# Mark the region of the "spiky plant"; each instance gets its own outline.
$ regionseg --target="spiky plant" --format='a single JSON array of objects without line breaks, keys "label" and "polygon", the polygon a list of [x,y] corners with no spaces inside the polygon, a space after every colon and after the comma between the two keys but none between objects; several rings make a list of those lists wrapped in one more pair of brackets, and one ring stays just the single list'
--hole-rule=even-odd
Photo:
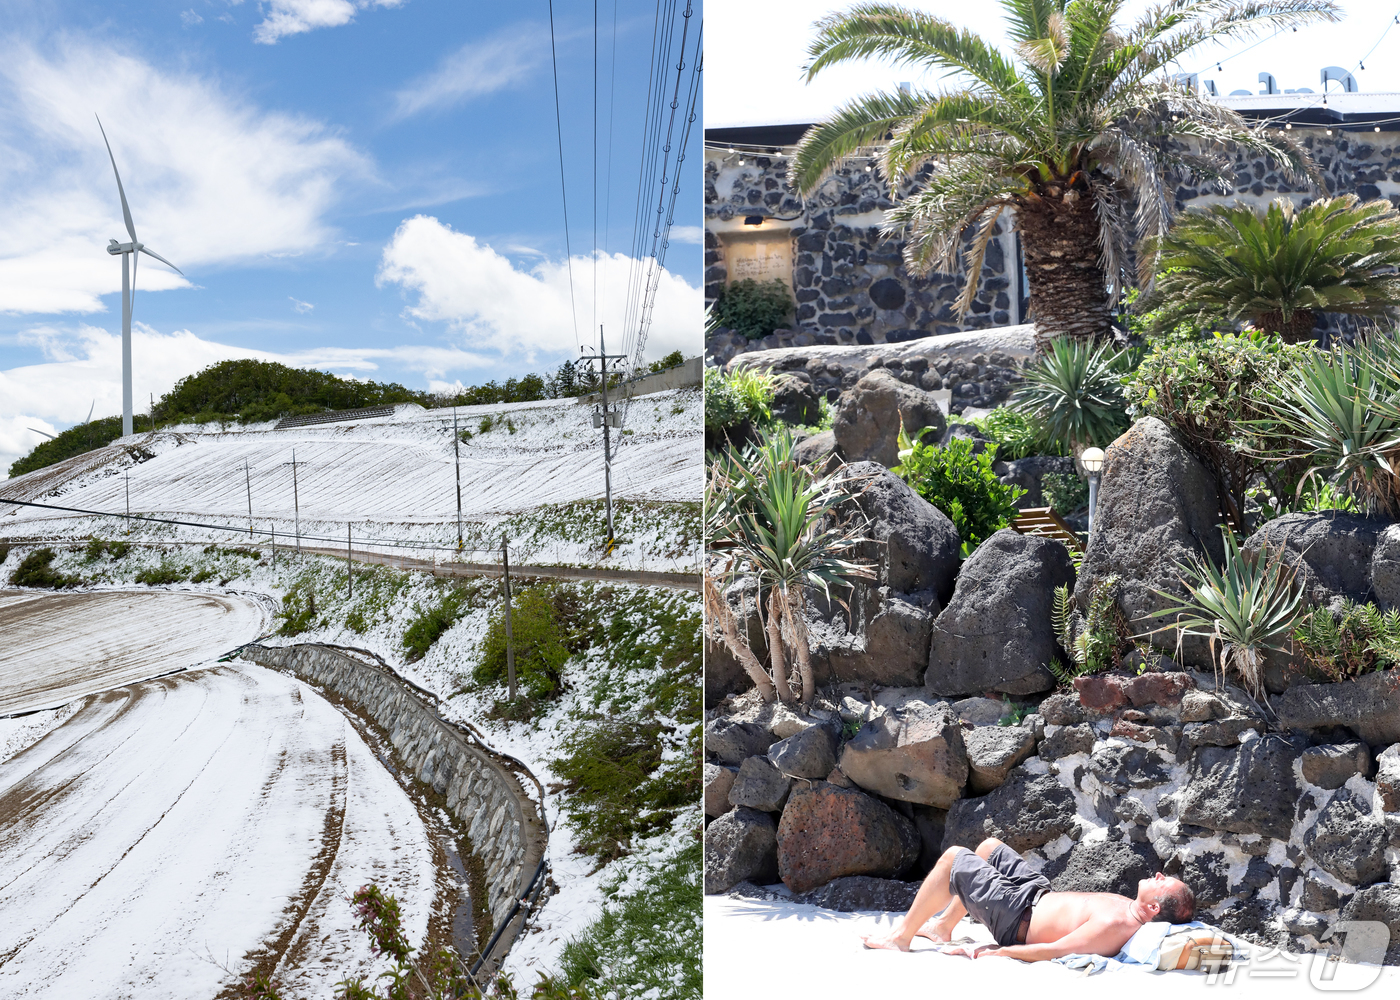
[{"label": "spiky plant", "polygon": [[1046,437],[1065,443],[1076,458],[1089,446],[1105,447],[1129,427],[1122,381],[1126,358],[1125,352],[1116,352],[1108,346],[1062,337],[1050,341],[1046,349],[1024,373],[1025,381],[1012,397],[1008,405],[1037,421]]},{"label": "spiky plant", "polygon": [[[906,261],[913,270],[952,270],[960,255],[969,278],[957,308],[966,311],[976,293],[986,246],[1008,211],[1022,236],[1032,315],[1042,342],[1057,335],[1099,339],[1110,333],[1109,308],[1130,279],[1125,270],[1137,238],[1166,232],[1174,203],[1167,175],[1182,174],[1227,193],[1234,183],[1227,142],[1249,155],[1266,155],[1293,181],[1304,175],[1322,183],[1306,152],[1279,130],[1252,129],[1234,111],[1168,82],[1174,61],[1208,40],[1222,42],[1340,16],[1332,0],[1169,0],[1152,8],[1129,28],[1115,24],[1127,0],[1003,0],[1009,37],[1020,59],[1010,60],[993,43],[938,16],[893,5],[865,3],[818,21],[805,72],[809,81],[832,65],[871,58],[944,72],[957,82],[947,90],[874,93],[855,99],[803,137],[789,170],[792,184],[811,193],[846,157],[878,149],[892,186],[932,166],[934,172],[886,216],[886,233],[904,235]],[[1148,253],[1138,257],[1138,283],[1147,284],[1156,264]]]},{"label": "spiky plant", "polygon": [[1223,315],[1231,320],[1249,320],[1256,328],[1294,342],[1311,337],[1316,311],[1330,311],[1375,318],[1395,318],[1400,308],[1400,213],[1386,199],[1362,203],[1353,193],[1297,207],[1287,198],[1277,198],[1262,212],[1248,205],[1212,206],[1204,211],[1186,213],[1166,235],[1148,241],[1149,252],[1156,252],[1165,272],[1158,277],[1155,299],[1164,305],[1155,315],[1155,327],[1167,330],[1180,321]]},{"label": "spiky plant", "polygon": [[1400,608],[1382,612],[1374,603],[1358,604],[1348,599],[1335,614],[1331,608],[1321,607],[1313,609],[1299,619],[1292,638],[1309,665],[1330,680],[1337,681],[1358,676],[1372,670],[1393,666],[1400,661]]},{"label": "spiky plant", "polygon": [[[1234,672],[1254,697],[1263,696],[1263,657],[1268,650],[1283,650],[1297,620],[1302,604],[1302,592],[1292,571],[1279,552],[1266,547],[1256,551],[1242,551],[1232,532],[1224,528],[1225,558],[1219,567],[1208,559],[1197,558],[1179,567],[1187,594],[1185,601],[1155,613],[1153,617],[1175,616],[1172,624],[1156,631],[1175,628],[1180,636],[1190,635],[1208,638],[1215,666],[1223,673]],[[1179,602],[1180,595],[1159,590],[1160,595]]]},{"label": "spiky plant", "polygon": [[1400,344],[1392,337],[1375,335],[1354,347],[1311,353],[1280,386],[1268,405],[1280,426],[1282,439],[1292,443],[1275,449],[1276,458],[1307,459],[1311,464],[1300,483],[1300,488],[1319,477],[1343,488],[1370,512],[1392,517],[1400,516]]},{"label": "spiky plant", "polygon": [[[850,588],[852,578],[874,577],[871,565],[854,557],[856,548],[863,540],[860,523],[832,515],[859,488],[859,479],[836,473],[821,477],[792,457],[794,441],[785,426],[739,456],[731,449],[713,463],[706,489],[706,536],[711,557],[703,583],[707,616],[755,684],[764,700],[793,701],[784,641],[791,647],[800,680],[802,704],[810,704],[816,691],[804,610],[809,590],[819,589],[830,599],[832,586]],[[755,609],[762,620],[766,593],[766,628],[771,674],[766,673],[739,627],[745,612],[736,615],[723,594],[730,584],[751,579],[759,586]]]}]

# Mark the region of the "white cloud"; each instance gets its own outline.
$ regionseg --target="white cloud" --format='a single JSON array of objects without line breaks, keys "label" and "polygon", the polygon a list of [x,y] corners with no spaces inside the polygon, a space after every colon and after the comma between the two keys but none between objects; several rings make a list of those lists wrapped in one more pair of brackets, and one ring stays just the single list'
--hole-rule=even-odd
[{"label": "white cloud", "polygon": [[701,226],[673,225],[669,232],[669,243],[703,244],[704,231]]},{"label": "white cloud", "polygon": [[470,42],[454,53],[444,58],[437,68],[413,81],[396,95],[395,119],[403,119],[427,110],[441,110],[470,99],[500,90],[524,78],[543,62],[546,52],[540,28],[532,24],[513,26],[481,41]]},{"label": "white cloud", "polygon": [[[66,41],[52,55],[18,44],[0,49],[0,190],[5,191],[5,239],[0,247],[0,311],[53,313],[102,311],[100,296],[120,290],[120,264],[104,250],[109,237],[125,238],[115,180],[92,112],[100,113],[120,169],[137,230],[143,242],[193,276],[201,265],[244,261],[276,253],[301,253],[329,243],[333,236],[322,221],[342,180],[369,172],[364,157],[319,123],[283,114],[262,112],[204,77],[162,70],[105,45]],[[189,283],[159,265],[141,267],[138,286],[145,291],[187,287]]]},{"label": "white cloud", "polygon": [[274,45],[280,38],[321,28],[342,26],[353,20],[357,10],[372,7],[398,7],[405,0],[283,0],[268,0],[265,19],[255,26],[253,37],[255,42]]},{"label": "white cloud", "polygon": [[[51,433],[84,420],[91,410],[97,418],[121,413],[121,336],[87,324],[66,330],[50,326],[33,327],[21,334],[20,341],[42,348],[44,363],[0,371],[0,473],[45,438],[28,430],[32,426]],[[186,330],[163,334],[137,322],[133,327],[133,394],[138,412],[147,410],[149,397],[166,394],[178,380],[222,360],[248,358],[276,361],[292,366],[330,370],[347,377],[372,377],[383,362],[421,374],[428,385],[442,384],[449,373],[491,366],[495,359],[459,348],[424,345],[402,345],[391,348],[318,348],[286,354],[246,349],[201,338]]]},{"label": "white cloud", "polygon": [[313,304],[299,300],[293,297],[289,296],[290,301],[292,302],[294,311],[299,314],[308,314],[315,308]]},{"label": "white cloud", "polygon": [[[632,262],[625,254],[598,255],[601,308],[595,319],[592,306],[592,258],[574,257],[573,312],[567,262],[545,260],[523,271],[491,247],[432,218],[419,215],[402,223],[383,253],[377,283],[395,283],[417,296],[406,312],[419,320],[444,322],[459,333],[468,349],[532,360],[536,352],[576,352],[575,316],[580,340],[593,344],[595,323],[605,323],[613,351],[623,343],[627,279]],[[699,354],[702,344],[702,293],[679,276],[662,271],[645,355],[654,359],[679,348],[688,356]]]},{"label": "white cloud", "polygon": [[180,13],[180,18],[184,27],[190,27],[202,23],[204,18],[192,9],[188,9]]}]

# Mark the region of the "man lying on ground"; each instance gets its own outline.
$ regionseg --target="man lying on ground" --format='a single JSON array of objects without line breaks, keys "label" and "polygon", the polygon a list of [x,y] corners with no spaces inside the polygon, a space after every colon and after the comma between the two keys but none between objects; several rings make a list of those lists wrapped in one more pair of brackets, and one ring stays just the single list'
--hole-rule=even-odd
[{"label": "man lying on ground", "polygon": [[975,852],[960,846],[945,851],[916,894],[912,907],[890,934],[865,937],[866,947],[908,951],[915,935],[945,944],[963,915],[970,914],[988,928],[998,944],[947,949],[974,958],[986,954],[1032,961],[1053,959],[1076,953],[1114,957],[1143,924],[1160,919],[1174,924],[1192,921],[1195,908],[1194,894],[1182,881],[1159,873],[1139,882],[1136,899],[1113,893],[1051,892],[1049,881],[1000,840],[985,839]]}]

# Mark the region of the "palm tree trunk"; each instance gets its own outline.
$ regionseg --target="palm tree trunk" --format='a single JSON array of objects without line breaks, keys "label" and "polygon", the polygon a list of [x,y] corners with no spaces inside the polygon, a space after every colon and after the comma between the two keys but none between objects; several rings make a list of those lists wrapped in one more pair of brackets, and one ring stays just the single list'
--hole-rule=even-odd
[{"label": "palm tree trunk", "polygon": [[1089,340],[1104,340],[1112,335],[1106,277],[1100,261],[1099,226],[1092,195],[1071,190],[1060,197],[1039,197],[1023,199],[1017,206],[1017,223],[1022,239],[1030,303],[1030,317],[1036,326],[1036,344],[1042,352],[1049,341],[1060,336]]},{"label": "palm tree trunk", "polygon": [[778,698],[785,703],[791,703],[794,699],[788,680],[781,634],[782,604],[778,589],[774,587],[770,591],[768,606],[768,615],[767,630],[772,678],[776,689]]},{"label": "palm tree trunk", "polygon": [[1264,332],[1277,335],[1287,343],[1297,343],[1313,339],[1315,316],[1312,310],[1303,309],[1294,311],[1290,319],[1284,320],[1281,310],[1275,310],[1253,317],[1254,326]]},{"label": "palm tree trunk", "polygon": [[803,609],[803,596],[801,590],[798,589],[791,593],[785,593],[783,597],[784,613],[788,623],[793,647],[801,681],[801,704],[805,707],[810,706],[815,697],[816,691],[815,679],[811,664],[809,646]]},{"label": "palm tree trunk", "polygon": [[719,626],[720,635],[725,645],[739,661],[759,692],[764,702],[774,702],[776,694],[773,683],[748,644],[739,635],[734,613],[707,573],[703,580],[706,610],[710,621]]}]

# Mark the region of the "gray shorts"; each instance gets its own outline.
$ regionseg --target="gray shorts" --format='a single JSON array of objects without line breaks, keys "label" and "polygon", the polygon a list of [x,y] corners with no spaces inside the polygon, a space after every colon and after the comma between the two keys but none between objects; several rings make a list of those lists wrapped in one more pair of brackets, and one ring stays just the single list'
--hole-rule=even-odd
[{"label": "gray shorts", "polygon": [[985,861],[971,850],[962,850],[954,859],[950,875],[950,891],[959,898],[971,916],[986,926],[999,945],[1016,945],[1018,926],[1025,911],[1038,900],[1041,894],[1050,890],[1050,883],[1044,876],[1034,870],[1017,854],[1004,844],[999,844]]}]

